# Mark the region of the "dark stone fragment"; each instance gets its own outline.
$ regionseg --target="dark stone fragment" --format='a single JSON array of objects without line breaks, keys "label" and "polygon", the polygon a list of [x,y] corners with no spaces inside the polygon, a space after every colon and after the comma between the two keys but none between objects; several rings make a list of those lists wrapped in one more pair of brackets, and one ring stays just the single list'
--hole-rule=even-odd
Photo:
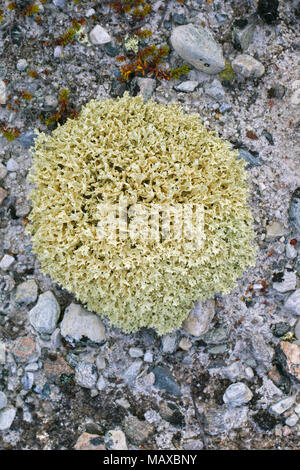
[{"label": "dark stone fragment", "polygon": [[168,370],[168,369],[159,366],[154,368],[152,372],[154,373],[155,377],[155,381],[154,386],[159,389],[164,390],[168,393],[175,396],[180,396],[181,392],[179,387],[177,383]]},{"label": "dark stone fragment", "polygon": [[113,98],[122,97],[127,88],[127,87],[126,83],[122,82],[121,82],[118,80],[113,80],[111,84],[110,94]]},{"label": "dark stone fragment", "polygon": [[276,417],[272,415],[266,411],[260,411],[254,415],[253,418],[254,421],[260,428],[261,429],[265,431],[269,431],[273,429],[277,423]]},{"label": "dark stone fragment", "polygon": [[277,337],[281,337],[283,336],[290,331],[290,327],[291,328],[289,324],[285,322],[280,322],[273,325],[272,330],[273,334]]},{"label": "dark stone fragment", "polygon": [[104,46],[104,50],[109,56],[114,57],[118,55],[120,51],[118,47],[116,47],[109,43]]},{"label": "dark stone fragment", "polygon": [[272,134],[265,130],[263,130],[262,134],[267,140],[270,144],[270,145],[274,145],[274,140]]},{"label": "dark stone fragment", "polygon": [[292,195],[289,210],[289,222],[293,230],[300,233],[300,187],[298,187],[294,192]]},{"label": "dark stone fragment", "polygon": [[173,21],[174,23],[179,25],[183,25],[187,24],[188,21],[187,20],[185,16],[180,14],[174,13],[172,16]]},{"label": "dark stone fragment", "polygon": [[273,23],[277,20],[278,16],[278,12],[279,0],[259,0],[257,10],[258,15],[268,24],[272,24]]}]

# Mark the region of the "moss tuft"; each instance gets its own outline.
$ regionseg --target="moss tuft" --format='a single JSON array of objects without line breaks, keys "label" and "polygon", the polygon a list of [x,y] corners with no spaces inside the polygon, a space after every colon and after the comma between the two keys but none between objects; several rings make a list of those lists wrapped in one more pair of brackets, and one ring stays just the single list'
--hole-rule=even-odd
[{"label": "moss tuft", "polygon": [[[238,152],[231,150],[230,143],[222,140],[203,126],[199,114],[186,114],[178,104],[160,105],[152,101],[144,102],[140,96],[132,98],[127,95],[117,100],[91,101],[84,107],[77,120],[70,120],[53,131],[51,137],[39,132],[33,153],[33,173],[29,178],[35,185],[30,195],[33,206],[27,228],[32,235],[34,249],[40,260],[43,272],[71,292],[91,310],[109,318],[113,324],[129,332],[144,327],[152,327],[161,335],[179,327],[187,316],[194,301],[212,298],[216,292],[228,293],[247,266],[252,265],[255,259],[254,236],[251,212],[247,206],[248,186],[244,163],[237,159]],[[200,247],[179,243],[177,239],[162,238],[157,242],[119,237],[107,240],[98,236],[99,213],[97,209],[100,203],[116,204],[126,197],[128,207],[138,202],[149,208],[156,204],[178,205],[191,204],[204,206],[204,245]]]}]

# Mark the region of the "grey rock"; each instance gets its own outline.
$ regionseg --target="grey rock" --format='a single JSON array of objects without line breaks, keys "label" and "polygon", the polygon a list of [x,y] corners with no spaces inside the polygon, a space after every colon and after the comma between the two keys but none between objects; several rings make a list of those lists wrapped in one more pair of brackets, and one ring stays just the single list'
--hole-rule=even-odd
[{"label": "grey rock", "polygon": [[78,304],[72,303],[65,311],[63,319],[61,323],[61,333],[64,338],[69,337],[77,341],[79,341],[85,337],[92,341],[96,343],[102,343],[105,339],[105,328],[99,316],[88,311],[83,308]]},{"label": "grey rock", "polygon": [[164,353],[170,353],[170,354],[175,352],[177,348],[177,335],[175,334],[169,334],[162,337],[162,349]]},{"label": "grey rock", "polygon": [[227,103],[222,103],[219,108],[220,113],[223,114],[227,112],[231,111],[232,107],[232,105]]},{"label": "grey rock", "polygon": [[175,404],[171,402],[167,402],[163,401],[160,404],[160,406],[159,413],[164,420],[177,427],[183,427],[185,424],[185,420],[184,416],[180,411],[179,407]]},{"label": "grey rock", "polygon": [[244,51],[247,50],[251,42],[252,42],[253,36],[256,26],[255,22],[251,19],[249,20],[245,19],[244,21],[238,20],[233,24],[232,38],[234,46],[236,49]]},{"label": "grey rock", "polygon": [[101,375],[98,380],[96,386],[99,391],[105,390],[106,386],[107,388],[107,383],[103,376]]},{"label": "grey rock", "polygon": [[2,80],[0,80],[0,105],[5,105],[7,100],[7,94],[6,85],[4,81]]},{"label": "grey rock", "polygon": [[17,70],[21,72],[26,70],[26,69],[28,66],[28,64],[26,60],[24,59],[20,59],[19,61],[18,59],[17,66]]},{"label": "grey rock", "polygon": [[0,179],[4,179],[5,178],[7,174],[7,170],[5,166],[1,163],[0,164]]},{"label": "grey rock", "polygon": [[287,258],[292,259],[296,258],[297,256],[297,251],[294,246],[289,243],[286,246],[286,254]]},{"label": "grey rock", "polygon": [[244,406],[245,407],[227,408],[223,408],[209,409],[205,414],[206,422],[205,427],[208,434],[212,435],[216,435],[222,433],[226,433],[231,430],[242,427],[247,422],[248,418],[248,408]]},{"label": "grey rock", "polygon": [[173,21],[174,23],[179,25],[183,25],[187,24],[188,21],[187,20],[185,16],[177,13],[174,13],[172,16]]},{"label": "grey rock", "polygon": [[205,93],[217,101],[222,101],[224,98],[226,94],[221,83],[218,79],[214,79],[212,83],[206,85],[205,88]]},{"label": "grey rock", "polygon": [[299,319],[295,327],[294,334],[295,332],[295,336],[299,341],[300,339],[300,321]]},{"label": "grey rock", "polygon": [[8,407],[3,408],[0,412],[0,431],[3,431],[9,429],[13,422],[16,414],[16,408],[8,406]]},{"label": "grey rock", "polygon": [[58,58],[62,56],[63,54],[63,47],[61,46],[56,46],[54,49],[54,54],[53,52],[54,58]]},{"label": "grey rock", "polygon": [[181,392],[179,386],[175,380],[172,376],[169,370],[164,367],[159,366],[154,368],[152,372],[154,373],[155,377],[155,381],[154,386],[160,390],[164,390],[168,393],[175,396],[180,396]]},{"label": "grey rock", "polygon": [[295,396],[291,396],[284,398],[277,402],[272,405],[271,406],[269,409],[270,413],[274,414],[275,415],[280,415],[292,407],[295,402],[296,398]]},{"label": "grey rock", "polygon": [[222,354],[222,355],[226,353],[228,349],[228,345],[226,344],[221,344],[219,345],[218,345],[208,348],[208,353],[211,354]]},{"label": "grey rock", "polygon": [[21,383],[22,385],[25,390],[29,390],[33,387],[34,381],[34,374],[31,372],[26,372],[23,377],[22,376]]},{"label": "grey rock", "polygon": [[141,348],[137,348],[133,347],[129,349],[129,353],[130,357],[135,358],[142,357],[144,354],[142,349]]},{"label": "grey rock", "polygon": [[256,360],[259,363],[263,365],[267,368],[270,369],[272,366],[272,360],[274,355],[274,351],[266,344],[264,339],[262,335],[256,332],[256,333],[252,335],[251,340],[251,348],[253,356]]},{"label": "grey rock", "polygon": [[129,441],[136,445],[141,445],[145,443],[153,433],[155,428],[150,424],[145,421],[140,420],[134,416],[128,416],[125,420],[125,426],[124,428],[125,434]]},{"label": "grey rock", "polygon": [[292,427],[296,425],[299,419],[299,416],[298,418],[297,414],[294,413],[292,414],[287,418],[285,422],[288,426]]},{"label": "grey rock", "polygon": [[18,170],[19,168],[19,164],[12,158],[11,158],[7,161],[6,168],[7,170],[11,172],[14,172]]},{"label": "grey rock", "polygon": [[296,315],[300,315],[300,289],[297,289],[294,293],[290,295],[284,305],[285,308],[290,312]]},{"label": "grey rock", "polygon": [[300,233],[300,188],[297,188],[292,195],[289,210],[289,222],[291,227],[296,233]]},{"label": "grey rock", "polygon": [[211,74],[216,74],[225,69],[225,62],[221,46],[216,43],[211,33],[203,28],[202,26],[195,26],[192,24],[186,24],[188,25],[179,26],[174,29],[171,35],[171,42],[174,49],[181,58],[199,70]]},{"label": "grey rock", "polygon": [[51,334],[55,330],[56,326],[60,313],[60,307],[55,297],[51,291],[47,291],[39,296],[36,306],[31,309],[29,313],[29,320],[35,330],[42,334]]},{"label": "grey rock", "polygon": [[58,105],[58,100],[56,96],[54,95],[46,95],[44,101],[46,110],[47,109],[55,109]]},{"label": "grey rock", "polygon": [[0,269],[4,270],[5,271],[9,269],[14,262],[15,260],[13,256],[5,254],[2,259],[0,263]]},{"label": "grey rock", "polygon": [[54,5],[62,10],[65,9],[66,5],[66,4],[65,0],[53,0],[53,3]]},{"label": "grey rock", "polygon": [[111,83],[110,91],[110,95],[114,98],[120,97],[123,96],[124,92],[126,91],[127,87],[126,83],[120,81],[116,79],[114,79]]},{"label": "grey rock", "polygon": [[57,349],[61,346],[62,342],[62,338],[61,333],[59,328],[56,328],[53,332],[51,336],[51,349],[55,351]]},{"label": "grey rock", "polygon": [[251,56],[247,54],[241,54],[236,57],[232,63],[232,69],[244,77],[249,78],[259,78],[264,74],[265,70],[264,66],[258,61]]},{"label": "grey rock", "polygon": [[6,407],[7,403],[7,398],[4,392],[0,391],[0,409],[2,409]]},{"label": "grey rock", "polygon": [[261,166],[263,163],[260,158],[258,153],[256,152],[250,152],[248,149],[244,148],[240,148],[239,151],[239,157],[237,158],[244,159],[247,163],[248,161],[248,166],[247,164],[246,168],[249,169],[256,166]]},{"label": "grey rock", "polygon": [[33,131],[26,131],[28,132],[21,133],[19,137],[18,136],[18,140],[22,146],[28,149],[33,145],[34,145],[34,141],[37,136]]},{"label": "grey rock", "polygon": [[223,13],[216,13],[215,16],[217,21],[221,24],[225,23],[228,19],[228,15]]},{"label": "grey rock", "polygon": [[38,293],[38,288],[36,282],[33,280],[28,280],[18,285],[16,291],[15,297],[15,301],[19,304],[25,304],[27,305],[36,301]]},{"label": "grey rock", "polygon": [[273,288],[277,291],[283,293],[293,290],[296,288],[296,284],[297,280],[296,273],[293,271],[285,271],[281,282],[274,282],[273,284]]},{"label": "grey rock", "polygon": [[127,446],[125,434],[120,430],[111,430],[106,433],[104,440],[107,449],[110,450],[127,450],[128,448]]},{"label": "grey rock", "polygon": [[98,377],[97,373],[97,369],[95,365],[89,362],[84,361],[80,361],[76,366],[75,370],[77,383],[82,387],[91,389],[92,388],[96,385]]},{"label": "grey rock", "polygon": [[289,332],[291,328],[290,324],[285,322],[280,322],[278,323],[277,323],[273,326],[272,331],[275,337],[281,337],[283,336]]},{"label": "grey rock", "polygon": [[219,345],[223,343],[228,340],[228,330],[226,326],[227,325],[220,325],[219,327],[211,329],[208,332],[201,336],[201,339],[205,341],[207,344],[212,345]]},{"label": "grey rock", "polygon": [[156,87],[156,80],[149,78],[138,77],[134,77],[134,78],[131,83],[131,89],[136,93],[143,96],[144,100],[147,101],[150,99],[153,94]]},{"label": "grey rock", "polygon": [[93,45],[102,45],[111,42],[112,38],[111,37],[108,33],[102,26],[98,25],[97,25],[90,31],[89,35],[90,41]]},{"label": "grey rock", "polygon": [[223,399],[224,403],[230,406],[235,407],[240,406],[244,404],[249,402],[252,399],[253,395],[250,389],[242,382],[238,382],[229,386],[226,390],[223,396]]},{"label": "grey rock", "polygon": [[283,236],[287,235],[288,231],[287,230],[282,224],[277,221],[274,221],[267,225],[266,238],[274,238]]},{"label": "grey rock", "polygon": [[98,370],[102,370],[105,369],[106,365],[106,362],[104,356],[101,354],[99,354],[96,359],[96,365],[98,369]]},{"label": "grey rock", "polygon": [[134,382],[142,367],[143,361],[139,360],[136,360],[138,361],[134,361],[122,374],[122,377],[125,383],[130,384],[134,383]]},{"label": "grey rock", "polygon": [[182,82],[178,85],[176,85],[175,84],[174,89],[179,92],[183,92],[187,93],[192,92],[196,89],[199,84],[199,82],[194,80],[189,80]]},{"label": "grey rock", "polygon": [[6,346],[4,342],[0,341],[0,364],[5,364],[6,360]]},{"label": "grey rock", "polygon": [[183,328],[190,334],[194,336],[200,336],[207,332],[209,328],[211,322],[215,314],[215,300],[208,300],[205,302],[196,302],[188,317],[183,324]]},{"label": "grey rock", "polygon": [[152,363],[153,361],[153,353],[150,351],[146,351],[144,357],[144,361],[147,362]]}]

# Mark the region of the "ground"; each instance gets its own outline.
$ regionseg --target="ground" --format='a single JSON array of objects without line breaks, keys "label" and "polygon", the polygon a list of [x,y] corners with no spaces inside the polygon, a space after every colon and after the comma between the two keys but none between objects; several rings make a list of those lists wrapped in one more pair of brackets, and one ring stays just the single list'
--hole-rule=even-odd
[{"label": "ground", "polygon": [[[17,1],[1,5],[0,40],[0,202],[0,449],[72,449],[84,432],[100,437],[92,444],[115,448],[114,433],[121,431],[127,449],[295,449],[299,447],[300,413],[300,328],[299,324],[300,228],[299,194],[300,178],[299,149],[299,1],[277,1],[195,0],[142,2],[127,13],[123,11],[124,2],[48,0],[37,2]],[[250,204],[255,223],[256,239],[259,248],[256,265],[247,271],[228,295],[215,294],[215,315],[201,336],[193,336],[184,327],[163,338],[147,329],[127,335],[104,319],[105,333],[97,343],[84,336],[79,341],[61,332],[66,308],[76,301],[74,297],[41,273],[37,257],[33,254],[30,237],[24,233],[30,208],[28,175],[31,165],[30,149],[36,129],[49,133],[68,116],[73,117],[88,100],[120,96],[126,89],[133,93],[140,92],[133,84],[134,75],[143,77],[143,72],[131,69],[126,77],[120,68],[135,61],[128,51],[128,38],[140,48],[153,44],[170,47],[157,74],[146,68],[144,77],[152,78],[148,92],[159,103],[181,102],[186,112],[199,112],[206,126],[244,152],[249,162]],[[169,38],[176,27],[189,23],[206,27],[221,47],[227,65],[225,72],[210,75],[192,67],[176,79],[165,71],[187,64],[173,48]],[[28,314],[40,300],[40,294],[52,292],[45,314],[58,309],[55,330],[44,333]],[[239,54],[247,54],[259,62],[256,76],[246,66],[240,70],[235,65]],[[97,44],[90,33],[99,24],[111,36],[106,44]],[[241,51],[237,37],[251,22],[255,25],[247,45]],[[190,81],[196,82],[194,91],[178,92],[178,85]],[[152,36],[137,40],[137,30],[151,30]],[[221,95],[207,90],[215,79]],[[291,295],[296,300],[291,308]],[[136,7],[143,13],[133,13]]]}]

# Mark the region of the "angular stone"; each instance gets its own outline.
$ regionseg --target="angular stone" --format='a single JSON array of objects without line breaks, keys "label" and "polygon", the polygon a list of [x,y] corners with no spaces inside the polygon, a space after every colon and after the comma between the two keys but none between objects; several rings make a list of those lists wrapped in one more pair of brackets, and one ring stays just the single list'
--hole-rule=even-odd
[{"label": "angular stone", "polygon": [[6,85],[4,81],[2,80],[0,80],[0,105],[5,105],[7,100],[7,94]]},{"label": "angular stone", "polygon": [[[4,179],[7,174],[7,170],[5,166],[1,163],[0,164],[0,179]],[[0,204],[1,206],[1,202],[0,200]]]},{"label": "angular stone", "polygon": [[160,390],[164,390],[168,393],[175,396],[180,396],[181,394],[180,388],[175,380],[172,376],[170,372],[165,368],[159,366],[154,368],[152,372],[154,373],[155,377],[155,381],[154,386]]},{"label": "angular stone", "polygon": [[244,406],[245,407],[227,408],[223,408],[209,409],[205,414],[205,427],[207,432],[211,435],[216,435],[222,433],[226,433],[232,429],[240,428],[247,423],[248,417],[248,408]]},{"label": "angular stone", "polygon": [[18,285],[16,291],[15,297],[15,301],[19,304],[25,304],[27,305],[36,301],[38,292],[38,288],[36,282],[33,280],[28,280]]},{"label": "angular stone", "polygon": [[10,428],[14,420],[16,413],[16,408],[12,407],[5,407],[7,408],[3,408],[0,412],[0,431],[2,431],[6,430]]},{"label": "angular stone", "polygon": [[258,152],[250,152],[248,149],[244,148],[239,148],[239,154],[238,158],[240,159],[244,159],[248,164],[246,167],[246,169],[252,168],[256,166],[261,166],[263,163],[259,156]]},{"label": "angular stone", "polygon": [[188,317],[183,324],[183,328],[190,334],[194,336],[200,336],[204,334],[209,330],[210,324],[215,314],[215,300],[207,300],[205,303],[201,302],[196,302],[193,308]]},{"label": "angular stone", "polygon": [[174,86],[174,89],[179,92],[183,92],[187,93],[192,92],[196,89],[200,82],[192,80],[188,80],[183,82],[182,82],[178,85]]},{"label": "angular stone", "polygon": [[78,363],[75,370],[76,372],[76,380],[79,385],[85,388],[89,388],[89,389],[93,388],[96,384],[98,377],[97,373],[97,369],[95,365],[89,362],[88,362],[83,361]]},{"label": "angular stone", "polygon": [[226,94],[221,83],[218,79],[214,79],[212,83],[206,85],[205,88],[205,93],[217,101],[222,101],[224,98]]},{"label": "angular stone", "polygon": [[267,345],[262,335],[257,333],[252,335],[251,340],[252,353],[257,362],[263,364],[266,368],[270,369],[272,365],[272,360],[274,355],[274,351]]},{"label": "angular stone", "polygon": [[293,230],[294,230],[298,233],[300,233],[300,187],[293,192],[291,199],[289,210],[289,222]]},{"label": "angular stone", "polygon": [[300,383],[300,346],[295,343],[291,343],[287,341],[281,341],[276,350],[278,359],[281,365],[287,374],[293,378]]},{"label": "angular stone", "polygon": [[264,74],[265,70],[264,66],[258,61],[251,56],[247,54],[241,54],[236,57],[232,63],[232,69],[236,72],[247,78],[259,78]]},{"label": "angular stone", "polygon": [[284,274],[283,278],[281,282],[274,282],[273,284],[273,288],[277,291],[283,293],[293,290],[296,288],[296,281],[297,283],[296,273],[292,271],[285,271]]},{"label": "angular stone", "polygon": [[111,430],[106,433],[104,441],[105,441],[106,447],[107,449],[112,450],[127,450],[128,448],[127,446],[125,434],[120,430]]},{"label": "angular stone", "polygon": [[175,352],[177,348],[177,335],[175,334],[167,334],[162,337],[162,349],[164,353],[168,353],[170,354]]},{"label": "angular stone", "polygon": [[51,291],[47,291],[39,296],[36,306],[31,309],[29,313],[29,320],[32,325],[39,333],[44,334],[51,334],[55,330],[56,326],[60,313],[60,307],[55,297]]},{"label": "angular stone", "polygon": [[4,392],[0,391],[0,409],[2,409],[6,407],[7,403],[7,398]]},{"label": "angular stone", "polygon": [[266,239],[267,238],[272,238],[279,237],[287,235],[288,231],[282,224],[276,221],[274,221],[267,225]]},{"label": "angular stone", "polygon": [[26,337],[21,337],[16,340],[12,348],[12,352],[17,362],[23,363],[32,362],[36,361],[39,356],[38,350],[37,349],[37,345],[33,338],[29,336],[24,336]]},{"label": "angular stone", "polygon": [[273,404],[269,409],[270,413],[277,415],[280,415],[292,407],[295,402],[295,396],[289,396]]},{"label": "angular stone", "polygon": [[203,28],[202,26],[195,26],[191,23],[186,25],[178,26],[172,31],[171,38],[171,42],[174,49],[181,58],[198,69],[209,74],[216,74],[225,69],[225,62],[221,46],[216,43],[211,33]]},{"label": "angular stone", "polygon": [[153,94],[156,87],[156,80],[149,78],[138,77],[134,77],[131,84],[131,89],[133,89],[137,94],[142,95],[145,101],[149,100]]},{"label": "angular stone", "polygon": [[234,46],[236,49],[244,51],[247,50],[251,42],[252,42],[253,36],[256,26],[255,22],[251,18],[250,20],[244,19],[246,20],[238,20],[234,22],[232,34],[232,38]]},{"label": "angular stone", "polygon": [[72,303],[65,311],[63,319],[61,323],[61,333],[63,337],[69,337],[77,341],[79,341],[85,337],[92,341],[96,343],[102,343],[105,339],[105,329],[104,325],[100,319],[97,315],[87,311],[79,305]]},{"label": "angular stone", "polygon": [[6,190],[4,190],[1,186],[0,189],[0,205],[1,207],[2,203],[7,196],[8,194]]},{"label": "angular stone", "polygon": [[100,436],[96,434],[92,434],[85,432],[84,433],[80,435],[74,447],[75,450],[106,450],[106,448]]},{"label": "angular stone", "polygon": [[100,45],[105,44],[109,42],[111,42],[112,38],[111,37],[105,29],[99,25],[97,25],[90,31],[89,36],[90,40],[93,45]]},{"label": "angular stone", "polygon": [[122,377],[125,383],[130,384],[134,383],[135,380],[142,367],[143,363],[143,361],[141,360],[136,360],[122,373]]},{"label": "angular stone", "polygon": [[5,254],[2,259],[0,263],[0,269],[4,270],[5,271],[9,269],[14,262],[15,260],[13,256]]},{"label": "angular stone", "polygon": [[124,427],[125,434],[129,441],[137,445],[141,445],[145,443],[153,433],[155,428],[151,425],[145,421],[141,421],[134,416],[130,416],[125,419],[125,429]]},{"label": "angular stone", "polygon": [[252,399],[253,395],[251,391],[245,384],[241,382],[237,382],[229,386],[226,390],[223,396],[223,400],[225,404],[235,407],[240,406],[248,402]]},{"label": "angular stone", "polygon": [[45,374],[48,379],[55,379],[59,377],[63,374],[68,376],[73,374],[75,370],[73,370],[62,356],[57,356],[55,360],[52,360],[48,358],[45,361],[44,366],[44,370]]},{"label": "angular stone", "polygon": [[285,308],[290,312],[296,315],[300,315],[300,289],[298,289],[290,295],[284,305]]}]

